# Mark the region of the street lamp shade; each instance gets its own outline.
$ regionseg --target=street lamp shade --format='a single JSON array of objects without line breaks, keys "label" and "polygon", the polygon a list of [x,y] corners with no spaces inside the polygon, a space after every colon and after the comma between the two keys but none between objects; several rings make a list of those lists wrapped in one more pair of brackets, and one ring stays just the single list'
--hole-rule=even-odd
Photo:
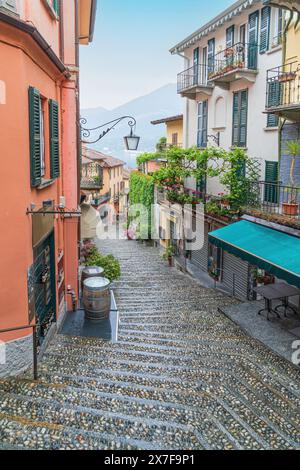
[{"label": "street lamp shade", "polygon": [[131,132],[129,136],[125,136],[124,139],[126,150],[131,151],[137,151],[139,145],[140,139],[141,138],[137,136],[133,133],[133,129],[131,127]]}]

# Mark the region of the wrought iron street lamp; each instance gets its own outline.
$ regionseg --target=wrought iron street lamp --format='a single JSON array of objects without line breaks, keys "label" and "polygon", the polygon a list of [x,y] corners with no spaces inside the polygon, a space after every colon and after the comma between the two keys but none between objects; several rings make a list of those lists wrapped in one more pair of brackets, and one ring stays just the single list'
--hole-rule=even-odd
[{"label": "wrought iron street lamp", "polygon": [[[123,120],[128,120],[128,124],[130,128],[130,134],[124,137],[125,146],[127,150],[132,151],[136,151],[139,145],[140,139],[134,132],[136,125],[136,119],[131,116],[123,116],[121,117],[103,124],[94,128],[87,128],[87,118],[81,118],[80,121],[82,137],[82,142],[85,144],[95,144],[108,134],[112,130]],[[89,140],[92,136],[93,133],[97,133],[99,130],[99,135],[94,140]]]}]

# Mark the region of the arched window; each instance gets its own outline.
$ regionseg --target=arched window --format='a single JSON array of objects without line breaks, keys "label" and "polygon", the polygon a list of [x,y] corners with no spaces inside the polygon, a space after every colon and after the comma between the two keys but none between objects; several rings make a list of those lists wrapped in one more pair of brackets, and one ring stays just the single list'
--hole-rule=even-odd
[{"label": "arched window", "polygon": [[214,124],[214,128],[225,128],[226,126],[226,116],[225,99],[221,96],[220,96],[216,99],[215,104],[215,113]]}]

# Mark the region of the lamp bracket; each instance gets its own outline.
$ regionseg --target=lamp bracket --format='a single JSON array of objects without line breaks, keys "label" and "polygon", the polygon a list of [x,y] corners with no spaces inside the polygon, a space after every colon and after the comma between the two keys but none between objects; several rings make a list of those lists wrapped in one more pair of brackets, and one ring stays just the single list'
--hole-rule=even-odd
[{"label": "lamp bracket", "polygon": [[[85,127],[88,122],[86,118],[80,118],[80,125],[82,137],[83,138],[82,142],[85,144],[95,144],[108,134],[112,130],[123,120],[128,120],[128,124],[131,129],[131,134],[133,131],[133,129],[136,125],[136,119],[131,116],[126,115],[105,123],[99,126],[93,128],[89,128]],[[90,138],[92,133],[97,132],[95,131],[100,131],[99,136],[94,140],[84,140]],[[106,127],[108,127],[102,131],[100,130]]]}]

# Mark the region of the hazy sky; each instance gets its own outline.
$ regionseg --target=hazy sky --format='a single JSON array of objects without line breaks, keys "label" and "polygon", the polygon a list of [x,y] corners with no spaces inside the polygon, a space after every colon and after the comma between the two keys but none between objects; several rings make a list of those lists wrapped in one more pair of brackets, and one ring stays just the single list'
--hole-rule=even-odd
[{"label": "hazy sky", "polygon": [[81,108],[102,106],[111,109],[132,99],[152,91],[168,83],[175,83],[177,74],[183,67],[183,60],[176,56],[171,56],[169,49],[185,37],[190,34],[231,4],[235,0],[98,0],[98,9],[94,40],[90,46],[81,46]]}]

